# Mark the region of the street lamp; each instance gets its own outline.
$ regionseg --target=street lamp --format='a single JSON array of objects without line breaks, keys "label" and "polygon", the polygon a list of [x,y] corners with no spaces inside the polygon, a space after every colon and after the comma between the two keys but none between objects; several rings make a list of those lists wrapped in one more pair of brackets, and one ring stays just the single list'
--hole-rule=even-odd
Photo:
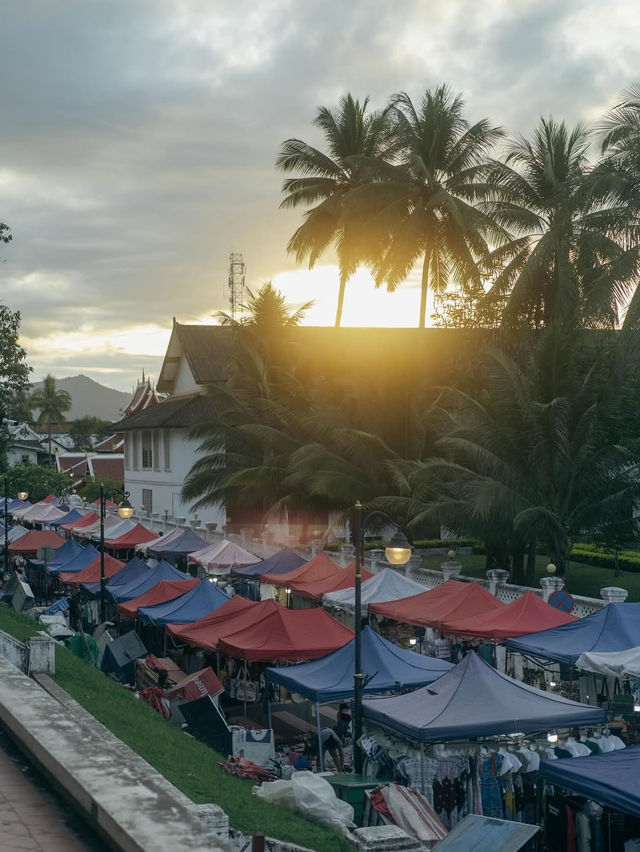
[{"label": "street lamp", "polygon": [[24,491],[21,491],[17,492],[17,497],[22,501],[26,501],[28,497],[28,492],[23,490]]},{"label": "street lamp", "polygon": [[[105,508],[105,499],[104,486],[101,482],[100,487],[100,548],[101,552],[100,571],[100,619],[103,624],[106,620],[106,610],[105,589],[106,583],[104,549],[104,532]],[[115,489],[110,492],[112,497],[122,496],[123,500],[118,507],[118,514],[123,519],[128,519],[132,517],[134,509],[128,499],[130,495],[126,490]]]},{"label": "street lamp", "polygon": [[4,480],[4,573],[8,575],[9,569],[9,554],[8,547],[9,543],[8,538],[8,489],[7,476],[5,473]]},{"label": "street lamp", "polygon": [[[357,776],[362,773],[362,752],[357,744],[362,736],[362,702],[364,686],[364,676],[362,670],[362,644],[361,629],[362,613],[361,592],[362,570],[364,558],[364,533],[367,523],[375,516],[379,516],[392,524],[397,525],[385,512],[375,510],[362,519],[363,507],[359,500],[354,507],[354,519],[353,530],[355,549],[355,602],[355,651],[354,674],[354,715],[353,719],[354,741],[353,760],[354,772]],[[411,558],[412,548],[406,538],[398,528],[385,550],[386,559],[393,565],[403,565]]]}]

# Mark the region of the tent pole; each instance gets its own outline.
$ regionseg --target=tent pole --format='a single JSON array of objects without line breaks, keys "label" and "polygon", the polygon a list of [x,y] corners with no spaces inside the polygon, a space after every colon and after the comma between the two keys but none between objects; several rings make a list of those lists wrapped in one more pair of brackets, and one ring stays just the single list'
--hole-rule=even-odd
[{"label": "tent pole", "polygon": [[268,728],[271,729],[273,728],[272,721],[272,703],[271,698],[267,695],[268,700],[267,701],[267,712]]},{"label": "tent pole", "polygon": [[247,662],[245,659],[244,664],[244,670],[243,674],[244,688],[243,713],[244,721],[246,721],[247,715]]},{"label": "tent pole", "polygon": [[319,702],[316,700],[315,704],[316,716],[317,737],[318,743],[318,766],[320,772],[324,771],[324,758],[321,740],[321,732],[320,709]]},{"label": "tent pole", "polygon": [[425,754],[424,743],[420,743],[420,753],[421,775],[421,782],[420,791],[423,796],[425,792],[425,771],[426,773],[425,764]]}]

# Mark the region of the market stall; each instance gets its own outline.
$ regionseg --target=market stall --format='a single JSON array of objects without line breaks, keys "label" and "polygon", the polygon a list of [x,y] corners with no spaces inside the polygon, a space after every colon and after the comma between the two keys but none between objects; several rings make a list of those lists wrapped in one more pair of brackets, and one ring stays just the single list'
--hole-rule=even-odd
[{"label": "market stall", "polygon": [[321,657],[343,646],[353,638],[353,632],[334,619],[321,608],[309,610],[289,610],[276,604],[277,608],[257,622],[238,631],[221,637],[218,643],[219,649],[228,655],[240,660],[265,661],[286,660],[295,661]]},{"label": "market stall", "polygon": [[579,848],[599,849],[603,852],[616,852],[620,850],[637,850],[640,845],[640,745],[602,754],[540,762],[540,776],[554,786],[547,790],[547,817],[545,828],[547,847],[553,852],[566,849],[562,842],[570,834],[569,827],[573,825],[583,844]]},{"label": "market stall", "polygon": [[174,600],[184,594],[198,584],[197,578],[190,577],[179,580],[160,580],[151,588],[130,600],[118,604],[117,611],[122,619],[136,619],[138,607],[152,606]]},{"label": "market stall", "polygon": [[208,575],[221,576],[228,574],[234,569],[256,564],[261,561],[258,557],[234,543],[224,539],[189,554],[189,561],[201,566],[206,570]]},{"label": "market stall", "polygon": [[502,607],[472,616],[456,616],[445,619],[440,623],[439,631],[467,637],[480,638],[498,641],[572,623],[578,620],[575,616],[550,606],[532,591],[528,591],[513,602]]},{"label": "market stall", "polygon": [[[110,597],[119,590],[125,587],[130,583],[140,579],[149,574],[151,568],[143,561],[137,557],[134,557],[128,561],[118,573],[110,578],[106,584],[105,588],[107,593]],[[100,582],[93,584],[84,584],[83,588],[91,594],[97,594],[100,590]]]},{"label": "market stall", "polygon": [[247,627],[258,623],[267,615],[277,610],[279,605],[275,600],[267,600],[258,602],[249,600],[239,595],[235,595],[217,610],[192,623],[185,624],[171,623],[166,624],[166,632],[175,639],[185,642],[208,651],[219,651],[218,645],[220,638],[228,633],[234,633]]},{"label": "market stall", "polygon": [[145,545],[147,554],[159,558],[170,560],[188,557],[191,553],[201,550],[207,546],[208,542],[190,529],[181,529],[176,537],[168,541],[159,539]]},{"label": "market stall", "polygon": [[569,624],[507,640],[507,648],[531,656],[575,666],[581,654],[623,651],[640,646],[640,603],[611,603],[596,612]]},{"label": "market stall", "polygon": [[[299,598],[320,602],[323,600],[324,595],[333,592],[353,588],[355,585],[355,562],[351,562],[346,568],[342,568],[339,573],[325,579],[313,582],[308,582],[300,581],[291,585],[292,592]],[[362,567],[361,572],[362,581],[365,582],[373,576],[370,572]]]},{"label": "market stall", "polygon": [[385,618],[408,624],[439,628],[442,622],[457,616],[469,617],[505,607],[504,603],[499,600],[478,583],[449,580],[440,585],[416,595],[389,603],[374,603],[369,605],[369,612]]},{"label": "market stall", "polygon": [[[80,571],[67,572],[65,565],[58,575],[58,579],[64,584],[78,588],[81,586],[86,590],[85,586],[95,584],[99,585],[102,571],[103,558],[99,553],[98,556]],[[116,574],[124,567],[124,563],[114,558],[108,554],[104,554],[104,576],[109,579]]]},{"label": "market stall", "polygon": [[[366,614],[369,604],[391,602],[417,595],[425,591],[424,586],[391,568],[386,568],[362,583],[361,590],[361,600],[362,612]],[[327,607],[334,607],[353,611],[355,607],[355,591],[353,586],[339,591],[328,592],[323,595],[323,605]]]},{"label": "market stall", "polygon": [[294,588],[297,582],[313,582],[326,579],[340,573],[343,569],[322,550],[312,559],[287,573],[264,573],[260,575],[261,582],[277,586]]},{"label": "market stall", "polygon": [[170,622],[182,623],[193,622],[219,608],[229,601],[228,596],[208,580],[202,580],[190,590],[176,599],[152,606],[138,607],[137,616],[139,620],[157,627],[162,627]]},{"label": "market stall", "polygon": [[57,560],[47,566],[48,573],[53,577],[58,576],[61,571],[68,573],[80,572],[85,568],[99,555],[99,551],[93,545],[89,544],[85,546],[79,545],[80,549],[76,554],[63,564],[58,564]]},{"label": "market stall", "polygon": [[112,550],[127,550],[136,549],[139,544],[143,542],[148,542],[157,539],[157,535],[140,523],[138,523],[129,529],[116,537],[105,538],[105,547]]},{"label": "market stall", "polygon": [[276,574],[284,574],[292,571],[308,561],[291,549],[286,547],[264,560],[253,565],[239,566],[232,569],[231,573],[238,578],[245,578],[258,580],[263,573]]},{"label": "market stall", "polygon": [[150,568],[148,573],[132,580],[129,583],[114,591],[111,596],[115,602],[120,603],[126,602],[138,597],[151,589],[163,580],[183,580],[188,578],[188,575],[180,571],[170,564],[164,561],[161,561]]}]

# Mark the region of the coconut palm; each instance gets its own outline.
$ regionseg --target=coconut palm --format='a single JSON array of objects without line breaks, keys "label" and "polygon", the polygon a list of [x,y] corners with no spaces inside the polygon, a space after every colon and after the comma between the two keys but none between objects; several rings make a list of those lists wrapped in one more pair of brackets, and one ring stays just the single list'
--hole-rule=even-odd
[{"label": "coconut palm", "polygon": [[425,328],[428,289],[441,294],[450,283],[476,291],[482,285],[478,262],[491,248],[508,240],[509,236],[479,204],[491,192],[486,180],[490,151],[504,133],[484,119],[472,125],[463,116],[464,102],[445,85],[426,92],[417,108],[405,92],[393,96],[389,112],[397,145],[394,164],[369,162],[370,173],[376,178],[351,194],[351,210],[369,211],[368,225],[382,246],[373,265],[377,284],[385,283],[390,291],[404,281],[417,263],[422,260],[421,293],[419,326]]},{"label": "coconut palm", "polygon": [[[438,443],[440,456],[415,465],[410,478],[414,487],[414,523],[422,522],[423,516],[435,513],[449,526],[491,538],[499,537],[522,556],[527,543],[535,540],[544,546],[562,574],[565,569],[572,539],[601,525],[602,518],[625,512],[639,497],[637,455],[630,449],[612,441],[603,425],[607,414],[599,400],[603,372],[597,369],[579,370],[567,339],[559,346],[551,329],[522,364],[498,350],[489,354],[488,388],[474,397],[451,389],[449,405],[444,408],[443,436]],[[560,359],[565,368],[561,380],[548,365],[551,359]]]},{"label": "coconut palm", "polygon": [[620,306],[629,297],[638,269],[638,239],[628,241],[630,221],[627,208],[615,197],[612,176],[599,166],[594,169],[587,158],[592,134],[581,124],[571,130],[562,122],[543,118],[530,140],[520,137],[511,142],[504,162],[495,166],[493,177],[499,197],[492,206],[492,214],[500,224],[514,233],[514,239],[493,252],[492,260],[502,268],[494,278],[488,299],[509,297],[502,320],[509,325],[525,324],[539,328],[558,322],[566,326],[574,325],[614,327],[618,323]]},{"label": "coconut palm", "polygon": [[340,275],[335,327],[340,327],[347,281],[366,256],[365,242],[366,236],[358,219],[345,215],[344,200],[348,193],[367,179],[362,169],[362,158],[380,161],[392,156],[394,144],[385,112],[369,112],[367,97],[361,102],[349,94],[341,98],[337,109],[320,107],[313,124],[322,131],[326,145],[326,153],[299,139],[292,138],[285,141],[276,161],[277,167],[285,173],[297,175],[283,182],[284,199],[280,206],[284,208],[308,206],[304,222],[293,234],[287,248],[299,262],[307,258],[311,269],[329,246],[334,246],[337,253]]},{"label": "coconut palm", "polygon": [[65,422],[64,412],[68,411],[71,407],[72,401],[71,396],[67,391],[56,388],[56,379],[50,373],[44,379],[42,387],[34,390],[30,397],[30,407],[39,411],[37,423],[41,425],[47,424],[49,464],[52,460],[51,447],[52,424],[58,425]]}]

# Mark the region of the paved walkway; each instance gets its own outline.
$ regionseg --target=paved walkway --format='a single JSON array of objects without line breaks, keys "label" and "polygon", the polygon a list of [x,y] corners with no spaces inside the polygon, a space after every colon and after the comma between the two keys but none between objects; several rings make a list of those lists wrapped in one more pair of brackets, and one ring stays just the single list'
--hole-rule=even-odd
[{"label": "paved walkway", "polygon": [[37,852],[84,852],[98,847],[89,846],[77,838],[63,821],[63,815],[38,789],[21,768],[19,762],[14,761],[4,750],[0,739],[0,846],[3,852],[23,852],[28,849]]}]

